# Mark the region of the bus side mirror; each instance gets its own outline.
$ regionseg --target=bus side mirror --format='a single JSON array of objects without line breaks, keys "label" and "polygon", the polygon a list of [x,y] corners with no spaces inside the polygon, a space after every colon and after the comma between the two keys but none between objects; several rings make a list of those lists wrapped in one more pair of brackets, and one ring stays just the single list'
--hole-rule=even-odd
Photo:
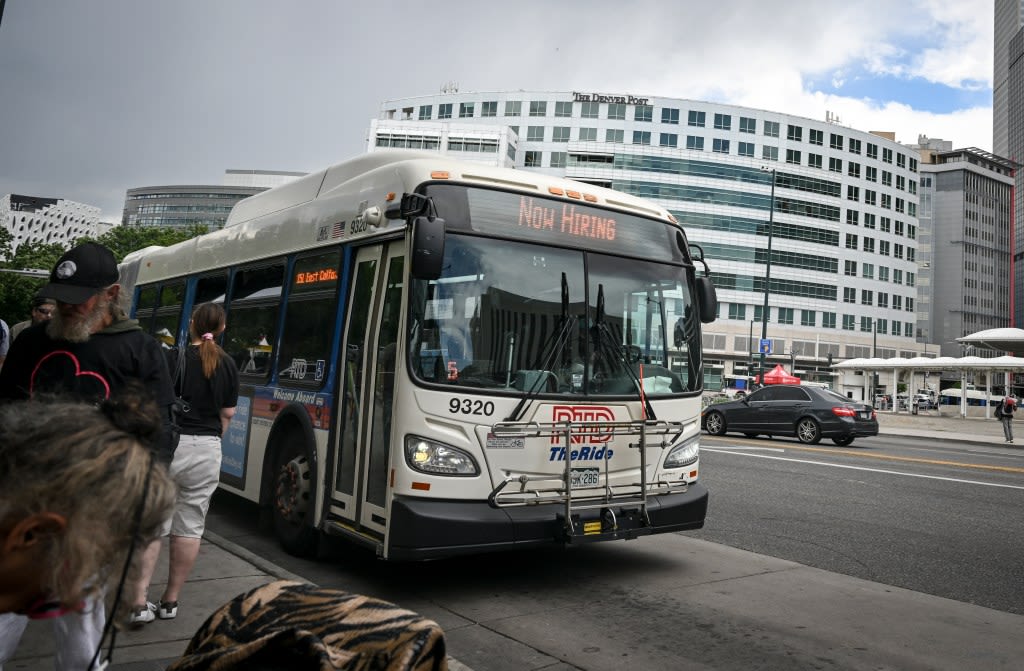
[{"label": "bus side mirror", "polygon": [[715,321],[717,314],[718,304],[716,291],[712,279],[709,277],[705,276],[696,278],[696,296],[699,307],[700,318],[702,323],[710,323]]},{"label": "bus side mirror", "polygon": [[445,238],[445,220],[438,217],[416,216],[412,224],[412,246],[411,273],[413,278],[427,280],[436,280],[441,276],[443,263]]}]

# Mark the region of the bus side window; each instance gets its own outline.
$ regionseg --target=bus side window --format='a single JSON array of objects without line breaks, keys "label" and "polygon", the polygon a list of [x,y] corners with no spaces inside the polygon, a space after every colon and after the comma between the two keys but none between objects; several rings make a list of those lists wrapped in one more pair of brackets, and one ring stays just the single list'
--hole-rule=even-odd
[{"label": "bus side window", "polygon": [[241,375],[266,377],[269,371],[275,343],[284,270],[282,262],[270,266],[246,269],[236,272],[233,282],[223,348],[235,361]]},{"label": "bus side window", "polygon": [[334,340],[338,297],[337,290],[341,259],[338,250],[296,260],[292,274],[278,365],[278,375],[282,383],[292,382],[323,383]]}]

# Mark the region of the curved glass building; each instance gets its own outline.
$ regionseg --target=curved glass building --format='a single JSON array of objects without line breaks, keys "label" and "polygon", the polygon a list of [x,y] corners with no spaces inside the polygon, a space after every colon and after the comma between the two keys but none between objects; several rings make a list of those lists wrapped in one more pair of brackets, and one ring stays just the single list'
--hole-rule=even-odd
[{"label": "curved glass building", "polygon": [[[742,387],[759,369],[762,323],[767,294],[766,336],[772,342],[764,364],[770,369],[780,363],[805,379],[834,383],[828,363],[854,357],[919,356],[936,348],[915,342],[915,315],[919,187],[919,152],[895,142],[891,134],[859,131],[830,120],[816,120],[769,111],[691,100],[610,93],[522,90],[495,92],[455,92],[385,101],[370,127],[369,151],[394,147],[432,150],[471,160],[551,173],[652,199],[669,209],[686,228],[691,242],[702,246],[719,292],[719,320],[705,328],[705,387]],[[863,380],[851,380],[846,391],[858,397],[864,392]]]}]

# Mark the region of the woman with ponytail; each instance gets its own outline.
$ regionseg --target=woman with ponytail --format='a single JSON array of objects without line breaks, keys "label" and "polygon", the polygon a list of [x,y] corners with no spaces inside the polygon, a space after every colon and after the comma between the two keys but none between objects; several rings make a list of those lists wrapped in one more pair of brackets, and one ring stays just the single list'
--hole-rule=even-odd
[{"label": "woman with ponytail", "polygon": [[[179,491],[173,514],[163,533],[170,536],[170,560],[167,584],[157,605],[149,602],[147,594],[162,543],[158,539],[145,550],[131,618],[133,624],[140,625],[156,619],[173,619],[177,614],[179,594],[198,556],[210,501],[219,481],[221,458],[221,439],[234,413],[238,395],[238,372],[235,363],[215,341],[226,327],[224,309],[220,303],[202,303],[194,309],[190,323],[190,345],[176,355],[184,357],[183,366],[175,382],[177,395],[187,403],[187,409],[178,419],[180,438],[170,469],[170,475],[178,485]],[[170,370],[177,370],[177,359],[171,361]]]}]

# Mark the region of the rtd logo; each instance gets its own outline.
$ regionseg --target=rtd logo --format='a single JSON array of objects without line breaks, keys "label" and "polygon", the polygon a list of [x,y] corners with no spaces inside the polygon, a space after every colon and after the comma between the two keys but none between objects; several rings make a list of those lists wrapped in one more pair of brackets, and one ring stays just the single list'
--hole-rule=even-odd
[{"label": "rtd logo", "polygon": [[[554,406],[552,413],[552,422],[569,422],[573,424],[580,422],[615,422],[614,414],[610,408],[601,406]],[[612,434],[602,430],[601,426],[591,426],[587,427],[572,427],[571,432],[571,442],[575,444],[587,442],[592,443],[606,443],[611,440]],[[551,444],[561,444],[562,436],[557,435],[551,437]]]}]

